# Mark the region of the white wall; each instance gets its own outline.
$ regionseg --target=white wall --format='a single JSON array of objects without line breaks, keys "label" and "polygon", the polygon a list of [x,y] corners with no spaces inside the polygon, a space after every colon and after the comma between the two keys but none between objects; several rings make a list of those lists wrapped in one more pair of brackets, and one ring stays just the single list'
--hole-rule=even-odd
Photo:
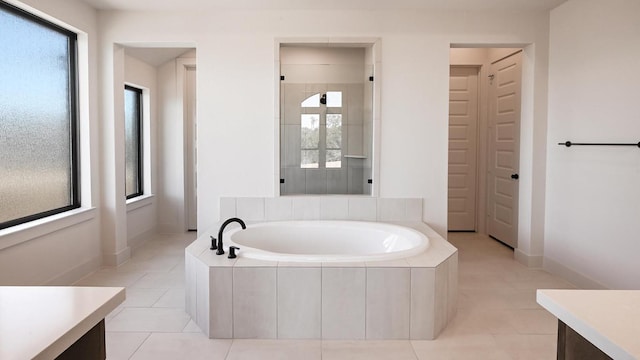
[{"label": "white wall", "polygon": [[346,47],[338,48],[328,47],[324,46],[320,47],[306,47],[296,46],[294,47],[280,47],[280,64],[281,70],[280,74],[285,76],[284,83],[309,84],[317,83],[324,84],[360,84],[364,82],[365,62],[365,48],[350,48]]},{"label": "white wall", "polygon": [[636,147],[564,147],[556,144],[568,140],[576,142],[624,142],[637,143],[640,139],[640,113],[638,109],[640,74],[635,67],[640,59],[640,2],[633,0],[571,0],[551,12],[550,78],[549,85],[548,170],[546,203],[545,268],[566,276],[581,286],[636,289],[640,288],[640,240],[640,150]]},{"label": "white wall", "polygon": [[134,247],[143,241],[150,235],[156,232],[157,222],[157,206],[155,184],[157,173],[156,151],[157,145],[157,99],[156,68],[142,61],[127,55],[127,51],[125,48],[124,69],[124,79],[127,84],[143,89],[143,145],[144,149],[143,168],[143,186],[144,196],[127,201],[127,244]]},{"label": "white wall", "polygon": [[[190,51],[157,67],[158,103],[158,161],[157,176],[158,212],[157,211],[158,230],[162,232],[182,232],[186,230],[185,197],[185,126],[183,116],[183,110],[179,101],[179,92],[183,92],[183,84],[178,84],[178,68],[185,62],[196,64],[196,51]],[[206,138],[200,140],[207,142]],[[208,156],[206,153],[201,156]]]},{"label": "white wall", "polygon": [[[113,78],[113,71],[110,67],[114,43],[197,43],[198,53],[199,173],[199,227],[204,230],[215,223],[219,216],[218,201],[221,196],[274,196],[277,178],[275,171],[277,125],[274,114],[275,94],[274,39],[285,37],[328,37],[337,38],[359,36],[381,38],[382,50],[381,99],[381,154],[379,183],[381,197],[424,197],[424,219],[443,235],[446,231],[447,209],[447,134],[449,50],[451,43],[466,44],[537,44],[531,60],[535,65],[531,70],[532,77],[541,81],[531,82],[530,103],[524,120],[533,123],[546,121],[546,102],[543,111],[533,97],[546,99],[546,86],[539,88],[538,83],[546,84],[546,53],[548,37],[548,13],[485,13],[421,11],[322,11],[321,15],[316,11],[218,11],[193,13],[105,12],[100,14],[101,25],[102,77]],[[113,100],[105,96],[103,121],[110,122]],[[533,142],[529,142],[524,156],[533,156]],[[485,21],[490,14],[492,21]]]},{"label": "white wall", "polygon": [[182,122],[179,118],[179,111],[177,102],[176,73],[176,61],[172,60],[157,67],[158,81],[158,94],[159,126],[158,139],[159,143],[158,152],[159,159],[157,172],[158,176],[158,224],[160,232],[177,232],[184,228],[184,216],[180,211],[183,206],[185,196],[184,189],[184,178],[182,169],[184,168],[183,145],[184,136]]},{"label": "white wall", "polygon": [[98,145],[97,44],[97,16],[94,10],[81,2],[73,0],[25,0],[21,2],[10,0],[8,2],[24,8],[63,26],[71,26],[72,30],[79,32],[80,116],[80,129],[81,135],[80,146],[82,174],[81,185],[81,195],[82,209],[23,225],[0,231],[0,285],[70,284],[101,265],[101,247],[99,211],[91,208],[100,206],[99,192],[100,188]]}]

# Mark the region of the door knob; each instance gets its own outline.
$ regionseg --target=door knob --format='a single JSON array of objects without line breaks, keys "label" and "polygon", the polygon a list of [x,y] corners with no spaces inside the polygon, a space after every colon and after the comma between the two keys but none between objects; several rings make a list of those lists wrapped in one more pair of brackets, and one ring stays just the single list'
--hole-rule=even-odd
[{"label": "door knob", "polygon": [[519,175],[517,173],[515,174],[511,174],[511,178],[515,180],[519,179]]}]

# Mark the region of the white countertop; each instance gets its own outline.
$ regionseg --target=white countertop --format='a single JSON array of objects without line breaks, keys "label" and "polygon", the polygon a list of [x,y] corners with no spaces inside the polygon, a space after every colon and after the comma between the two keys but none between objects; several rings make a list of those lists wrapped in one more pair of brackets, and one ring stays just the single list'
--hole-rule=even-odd
[{"label": "white countertop", "polygon": [[118,287],[65,287],[43,286],[0,286],[0,360],[19,359],[54,359],[103,319],[125,299],[125,289]]},{"label": "white countertop", "polygon": [[628,290],[537,290],[537,302],[563,322],[612,358],[617,359],[640,359],[640,291]]}]

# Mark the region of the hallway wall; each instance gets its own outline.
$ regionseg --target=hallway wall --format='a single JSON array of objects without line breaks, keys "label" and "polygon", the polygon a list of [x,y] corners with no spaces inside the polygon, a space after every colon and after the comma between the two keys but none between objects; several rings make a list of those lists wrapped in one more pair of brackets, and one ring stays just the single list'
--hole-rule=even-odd
[{"label": "hallway wall", "polygon": [[156,68],[150,64],[128,55],[125,48],[124,71],[124,83],[144,89],[143,98],[143,123],[142,127],[143,135],[144,156],[142,165],[144,169],[143,180],[144,195],[127,201],[127,243],[129,247],[134,247],[156,232],[157,226],[157,193],[156,189],[157,173],[156,153],[157,149],[157,111],[158,97]]}]

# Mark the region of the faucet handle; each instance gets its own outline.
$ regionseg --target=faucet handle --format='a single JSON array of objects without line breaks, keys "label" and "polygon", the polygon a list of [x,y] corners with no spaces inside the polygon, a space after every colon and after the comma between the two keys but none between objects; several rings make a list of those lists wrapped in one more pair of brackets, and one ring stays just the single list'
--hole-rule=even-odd
[{"label": "faucet handle", "polygon": [[211,240],[211,245],[210,250],[215,250],[217,249],[217,245],[216,243],[217,239],[216,239],[212,236],[210,236]]},{"label": "faucet handle", "polygon": [[229,253],[228,258],[231,259],[238,257],[237,256],[235,252],[235,251],[241,249],[238,247],[234,246],[230,246],[229,251]]}]

